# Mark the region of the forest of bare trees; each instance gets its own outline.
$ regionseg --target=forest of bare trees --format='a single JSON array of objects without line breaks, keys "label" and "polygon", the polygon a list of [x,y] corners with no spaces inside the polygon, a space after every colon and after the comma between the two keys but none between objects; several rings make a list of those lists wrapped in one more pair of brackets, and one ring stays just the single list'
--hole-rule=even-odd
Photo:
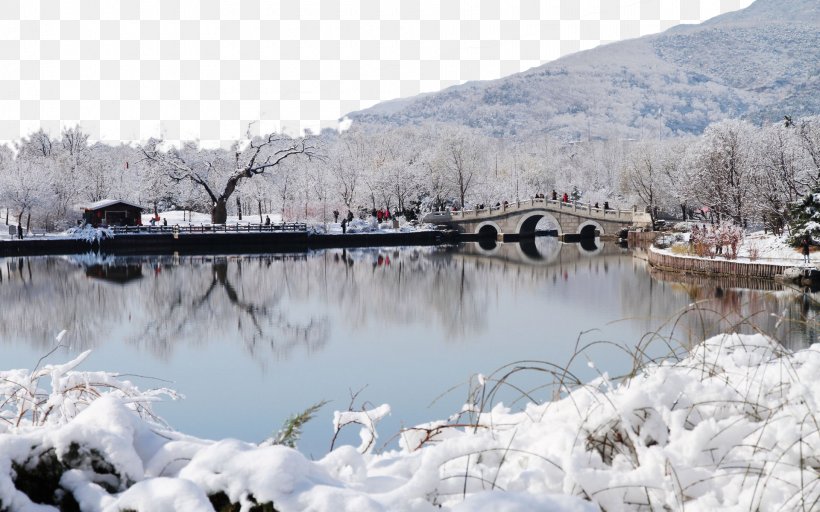
[{"label": "forest of bare trees", "polygon": [[599,202],[621,207],[638,206],[660,216],[728,219],[743,225],[784,224],[788,205],[820,186],[820,116],[764,126],[756,126],[740,120],[729,120],[710,125],[701,136],[669,139],[564,141],[545,135],[523,138],[492,138],[465,127],[431,124],[386,129],[357,125],[341,133],[329,130],[296,138],[275,134],[252,137],[221,149],[202,148],[193,141],[174,147],[156,138],[140,144],[91,142],[81,127],[67,128],[58,136],[39,131],[10,146],[0,148],[0,206],[5,222],[49,230],[60,230],[77,222],[83,205],[105,198],[127,199],[153,211],[186,210],[210,214],[216,224],[241,210],[248,216],[278,214],[285,221],[327,222],[333,210],[367,211],[376,208],[427,210],[447,206],[467,207],[528,198],[538,193],[577,191],[582,201]]}]

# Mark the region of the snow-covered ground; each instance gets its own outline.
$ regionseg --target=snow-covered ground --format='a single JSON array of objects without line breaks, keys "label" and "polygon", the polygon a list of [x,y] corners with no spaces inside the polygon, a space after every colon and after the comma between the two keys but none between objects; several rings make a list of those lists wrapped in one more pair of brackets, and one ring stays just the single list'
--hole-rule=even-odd
[{"label": "snow-covered ground", "polygon": [[[83,511],[143,510],[166,511],[212,510],[209,497],[241,504],[242,510],[270,501],[278,511],[317,510],[381,511],[682,510],[817,510],[820,502],[820,429],[818,425],[820,350],[817,344],[793,354],[763,335],[732,335],[717,336],[696,346],[683,358],[645,365],[632,378],[616,383],[605,373],[589,384],[574,383],[559,369],[544,382],[560,377],[566,384],[554,401],[513,410],[491,401],[500,376],[476,376],[475,400],[451,418],[405,430],[400,437],[400,449],[382,453],[368,451],[379,419],[390,411],[386,405],[359,412],[341,411],[334,415],[333,425],[354,424],[361,428],[362,446],[339,446],[319,460],[309,460],[297,450],[268,441],[257,445],[229,439],[210,442],[166,429],[149,411],[157,392],[146,393],[110,374],[77,372],[75,362],[30,372],[21,370],[0,372],[0,509],[41,512],[55,508],[33,504],[26,493],[72,494]],[[52,473],[36,463],[52,460]],[[33,481],[38,474],[53,487]]]},{"label": "snow-covered ground", "polygon": [[[346,233],[385,232],[401,232],[416,231],[417,228],[401,218],[399,222],[399,227],[395,229],[392,221],[379,223],[375,218],[369,217],[365,219],[354,218],[347,226]],[[178,224],[183,225],[207,225],[211,223],[210,214],[192,213],[190,219],[187,212],[177,211],[169,211],[159,214],[161,220],[156,225],[162,225],[162,219],[167,219],[168,225]],[[342,234],[341,222],[323,222],[319,220],[314,220],[306,223],[312,231],[321,233]],[[258,215],[245,215],[241,221],[235,216],[228,216],[226,223],[230,225],[238,224],[242,225],[253,224],[260,224],[260,219]],[[281,214],[269,214],[272,223],[278,223],[282,222]],[[152,214],[147,214],[142,216],[143,225],[149,225]],[[262,223],[264,223],[264,217],[269,215],[263,215]]]},{"label": "snow-covered ground", "polygon": [[[804,266],[802,251],[788,244],[786,235],[776,236],[770,233],[766,234],[760,231],[745,234],[736,261],[741,262],[766,263],[770,264]],[[669,244],[677,243],[683,245],[688,243],[688,233],[670,233],[663,236]],[[820,265],[820,248],[814,247],[810,257],[812,266]],[[664,249],[658,249],[662,252],[679,256],[686,256],[670,248]],[[717,259],[723,256],[716,256]]]}]

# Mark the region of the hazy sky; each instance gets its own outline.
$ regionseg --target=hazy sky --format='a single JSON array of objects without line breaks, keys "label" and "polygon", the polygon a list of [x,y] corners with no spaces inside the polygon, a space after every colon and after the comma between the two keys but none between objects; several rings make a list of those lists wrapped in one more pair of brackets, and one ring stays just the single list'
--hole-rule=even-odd
[{"label": "hazy sky", "polygon": [[155,0],[9,0],[0,12],[0,57],[4,67],[0,82],[0,140],[14,140],[41,127],[57,134],[62,126],[79,124],[97,140],[137,140],[159,135],[171,140],[198,138],[210,144],[237,139],[255,120],[254,131],[284,130],[294,135],[307,128],[335,127],[340,116],[385,100],[433,91],[469,80],[493,80],[602,43],[654,33],[682,22],[691,24],[750,4],[751,0],[411,0],[199,1]]}]

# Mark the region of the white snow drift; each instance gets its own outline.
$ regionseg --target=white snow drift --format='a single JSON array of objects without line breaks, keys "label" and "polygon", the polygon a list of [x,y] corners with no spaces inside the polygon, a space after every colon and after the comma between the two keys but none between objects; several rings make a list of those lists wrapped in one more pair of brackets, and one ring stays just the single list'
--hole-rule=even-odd
[{"label": "white snow drift", "polygon": [[[27,495],[16,488],[13,467],[49,450],[65,461],[72,444],[83,453],[98,453],[114,470],[105,475],[81,464],[62,473],[60,487],[74,496],[83,510],[211,510],[208,496],[222,493],[245,510],[258,503],[272,502],[277,510],[425,511],[440,510],[663,510],[817,510],[820,503],[820,431],[817,405],[820,398],[820,350],[817,345],[793,354],[765,336],[728,334],[712,338],[694,347],[685,359],[648,365],[630,379],[614,383],[606,374],[545,404],[530,404],[516,412],[500,404],[483,411],[468,403],[469,425],[440,421],[405,431],[399,449],[383,453],[363,452],[344,445],[313,462],[296,450],[282,446],[256,445],[234,440],[210,441],[193,438],[167,428],[151,417],[149,405],[155,393],[140,393],[111,374],[77,372],[71,369],[78,361],[32,373],[19,370],[0,372],[0,506],[22,511],[54,510],[31,502]],[[359,414],[336,413],[336,426],[352,421],[370,430],[390,408],[382,406]],[[52,378],[51,391],[36,390],[37,375]],[[53,411],[43,418],[44,403]],[[478,385],[493,386],[488,377]]]}]

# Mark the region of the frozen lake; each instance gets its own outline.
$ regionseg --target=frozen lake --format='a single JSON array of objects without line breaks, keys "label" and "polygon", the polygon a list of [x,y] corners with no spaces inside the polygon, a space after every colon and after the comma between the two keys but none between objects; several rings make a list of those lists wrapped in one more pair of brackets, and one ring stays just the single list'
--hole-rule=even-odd
[{"label": "frozen lake", "polygon": [[[793,290],[747,290],[729,282],[651,274],[645,263],[617,246],[564,245],[551,238],[537,238],[535,243],[428,248],[333,250],[287,255],[108,258],[84,257],[7,258],[0,261],[0,339],[0,368],[31,368],[52,349],[57,332],[68,329],[62,344],[46,361],[62,363],[86,348],[94,351],[81,369],[130,373],[141,387],[170,386],[186,396],[184,401],[160,403],[155,409],[172,427],[193,435],[209,438],[235,437],[256,443],[275,433],[284,419],[322,400],[331,400],[308,425],[299,448],[318,457],[330,447],[333,409],[347,410],[353,394],[358,393],[354,407],[390,403],[393,413],[379,425],[379,447],[392,441],[401,427],[448,417],[462,407],[473,374],[487,374],[510,362],[532,360],[567,365],[578,346],[593,345],[572,362],[571,369],[580,379],[592,379],[599,370],[616,376],[631,369],[631,358],[615,344],[630,348],[649,343],[648,355],[660,356],[738,324],[748,332],[750,322],[796,348],[814,341],[815,295]],[[541,388],[533,397],[548,398],[547,375],[527,372],[519,382],[524,389]],[[341,441],[358,444],[356,428],[345,432]],[[504,403],[520,398],[520,392],[510,390]],[[654,331],[673,338],[669,343],[652,337]],[[682,313],[693,302],[699,306],[696,312]],[[586,364],[595,360],[597,371]]]}]

